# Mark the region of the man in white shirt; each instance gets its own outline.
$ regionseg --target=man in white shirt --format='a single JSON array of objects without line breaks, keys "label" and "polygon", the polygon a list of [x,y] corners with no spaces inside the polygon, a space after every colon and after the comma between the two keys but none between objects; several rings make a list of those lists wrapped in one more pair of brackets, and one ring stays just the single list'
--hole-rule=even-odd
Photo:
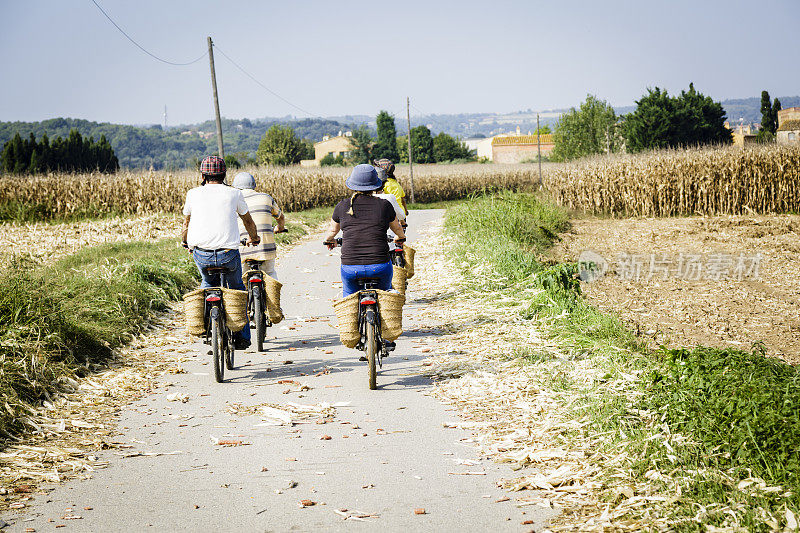
[{"label": "man in white shirt", "polygon": [[[242,281],[242,270],[239,252],[239,234],[238,219],[241,218],[249,236],[248,245],[257,245],[260,241],[257,230],[241,191],[225,184],[226,168],[224,161],[216,156],[209,156],[202,161],[200,169],[202,177],[201,186],[192,189],[187,193],[186,202],[182,212],[185,216],[182,235],[184,245],[192,250],[193,257],[202,277],[201,288],[221,286],[220,274],[207,272],[209,267],[221,267],[226,269],[225,279],[229,288],[241,290],[246,290]],[[246,349],[250,344],[250,331],[248,326],[234,335],[235,349]]]}]

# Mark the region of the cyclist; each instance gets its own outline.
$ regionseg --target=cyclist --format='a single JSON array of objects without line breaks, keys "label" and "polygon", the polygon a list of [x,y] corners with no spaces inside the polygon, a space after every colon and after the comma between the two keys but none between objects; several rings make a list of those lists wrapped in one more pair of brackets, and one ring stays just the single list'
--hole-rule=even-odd
[{"label": "cyclist", "polygon": [[[241,218],[249,236],[248,244],[257,245],[260,241],[256,225],[251,217],[247,204],[241,191],[225,184],[226,166],[222,158],[215,156],[205,157],[199,167],[202,178],[201,185],[188,191],[183,211],[184,219],[182,235],[183,245],[192,250],[193,258],[202,277],[201,288],[220,286],[221,281],[219,273],[208,273],[208,267],[222,267],[228,270],[225,277],[231,289],[246,290],[242,281],[242,271],[239,253],[239,230],[236,219]],[[250,329],[246,327],[233,335],[235,348],[242,350],[250,346]]]},{"label": "cyclist", "polygon": [[407,239],[390,202],[372,194],[383,186],[375,168],[367,164],[356,165],[346,182],[346,186],[354,192],[350,197],[342,201],[334,208],[329,233],[326,238],[326,244],[330,250],[336,246],[334,240],[341,228],[343,236],[341,259],[341,274],[344,297],[359,291],[357,280],[361,278],[375,278],[379,280],[378,288],[382,290],[390,290],[393,271],[386,238],[387,230],[391,229],[396,236],[395,243],[400,244]]},{"label": "cyclist", "polygon": [[406,202],[404,190],[397,180],[394,175],[395,166],[391,160],[383,158],[375,161],[375,166],[379,168],[385,172],[387,179],[384,188],[384,192],[388,194],[393,194],[402,207],[406,215],[408,215],[407,203]]},{"label": "cyclist", "polygon": [[[268,193],[255,192],[256,182],[254,176],[246,172],[240,172],[234,177],[233,186],[241,190],[257,228],[261,240],[259,246],[249,247],[240,246],[239,250],[242,261],[258,261],[260,270],[273,278],[277,280],[277,274],[275,270],[276,247],[272,222],[273,217],[276,221],[275,231],[280,232],[285,231],[285,217],[278,204]],[[239,224],[240,239],[244,239],[248,234],[241,218]]]}]

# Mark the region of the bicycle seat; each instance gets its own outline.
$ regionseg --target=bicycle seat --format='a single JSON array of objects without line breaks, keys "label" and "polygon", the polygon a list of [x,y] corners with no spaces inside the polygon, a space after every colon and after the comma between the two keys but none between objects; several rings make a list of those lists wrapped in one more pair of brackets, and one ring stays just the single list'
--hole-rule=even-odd
[{"label": "bicycle seat", "polygon": [[213,273],[227,273],[228,269],[224,267],[208,267],[206,272]]}]

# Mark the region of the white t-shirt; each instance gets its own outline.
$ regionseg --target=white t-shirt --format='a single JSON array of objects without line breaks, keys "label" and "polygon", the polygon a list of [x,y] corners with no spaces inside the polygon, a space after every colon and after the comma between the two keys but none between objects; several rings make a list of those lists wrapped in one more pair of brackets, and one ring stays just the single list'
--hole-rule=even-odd
[{"label": "white t-shirt", "polygon": [[237,220],[239,215],[248,214],[248,207],[241,190],[222,184],[207,184],[191,189],[187,194],[183,214],[191,217],[188,228],[187,241],[190,248],[198,247],[210,250],[223,249],[239,249],[239,230]]},{"label": "white t-shirt", "polygon": [[383,193],[377,194],[377,193],[373,195],[386,200],[391,203],[396,213],[397,217],[400,222],[404,221],[406,217],[405,212],[398,202],[395,195],[387,193]]}]

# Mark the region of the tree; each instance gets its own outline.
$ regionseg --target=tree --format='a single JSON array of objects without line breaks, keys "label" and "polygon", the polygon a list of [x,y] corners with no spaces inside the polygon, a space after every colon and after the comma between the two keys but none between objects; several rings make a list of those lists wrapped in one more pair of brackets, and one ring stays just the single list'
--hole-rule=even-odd
[{"label": "tree", "polygon": [[412,155],[414,163],[431,163],[435,162],[433,147],[434,145],[430,130],[424,124],[411,129],[411,143]]},{"label": "tree", "polygon": [[624,117],[623,131],[628,151],[635,152],[649,149],[672,148],[710,144],[729,144],[732,140],[731,131],[724,126],[726,115],[721,104],[695,90],[691,82],[688,91],[682,91],[680,96],[670,97],[666,90],[662,91],[660,88],[648,89],[648,93],[638,101],[636,110]]},{"label": "tree", "polygon": [[581,104],[579,109],[572,108],[562,116],[556,125],[553,137],[555,145],[550,158],[557,161],[564,161],[601,153],[619,151],[619,143],[616,132],[617,117],[612,107],[606,102],[592,95],[587,95],[585,102]]},{"label": "tree", "polygon": [[241,164],[237,158],[231,154],[227,154],[224,159],[227,170],[233,170],[241,168]]},{"label": "tree", "polygon": [[304,138],[301,141],[303,148],[302,160],[313,160],[316,156],[314,147],[314,143],[310,139]]},{"label": "tree", "polygon": [[761,124],[761,128],[758,133],[757,138],[758,142],[769,142],[774,140],[778,126],[778,112],[781,108],[781,102],[776,98],[771,101],[768,91],[762,91],[761,98],[761,111],[762,117]]},{"label": "tree", "polygon": [[374,159],[387,158],[396,163],[399,158],[396,139],[397,135],[394,118],[389,112],[381,110],[376,118],[377,128],[377,140],[374,147],[373,154]]},{"label": "tree", "polygon": [[761,113],[762,117],[761,124],[761,128],[760,132],[774,134],[777,128],[774,125],[774,120],[772,106],[772,102],[768,91],[763,90],[761,94]]},{"label": "tree", "polygon": [[374,140],[367,126],[362,125],[352,131],[352,135],[349,140],[352,149],[350,158],[353,163],[358,164],[368,164],[372,162],[373,154]]},{"label": "tree", "polygon": [[433,138],[433,153],[435,162],[444,162],[459,159],[468,159],[472,158],[471,150],[463,143],[459,140],[443,132]]},{"label": "tree", "polygon": [[262,138],[257,149],[256,158],[260,165],[288,165],[298,163],[301,159],[304,152],[304,146],[296,136],[292,127],[276,124],[268,129]]}]

